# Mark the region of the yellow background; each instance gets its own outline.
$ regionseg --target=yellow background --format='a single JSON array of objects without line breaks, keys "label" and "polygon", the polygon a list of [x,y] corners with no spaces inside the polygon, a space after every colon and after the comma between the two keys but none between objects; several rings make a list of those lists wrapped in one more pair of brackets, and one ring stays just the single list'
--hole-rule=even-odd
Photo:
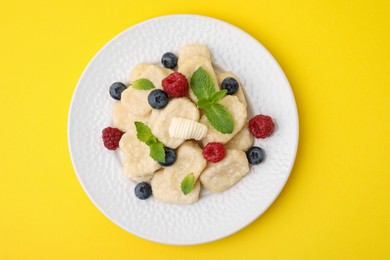
[{"label": "yellow background", "polygon": [[[201,0],[89,1],[72,0],[60,1],[14,1],[0,0],[0,116],[0,259],[269,259],[390,259],[390,163],[390,1],[205,1]],[[79,77],[89,61],[99,49],[113,37],[125,29],[148,18],[175,13],[193,13],[211,16],[230,22],[248,32],[265,45],[280,63],[290,81],[297,101],[300,119],[300,141],[296,162],[289,180],[281,195],[267,212],[247,228],[223,240],[198,246],[182,247],[162,245],[143,240],[121,229],[109,221],[89,200],[78,182],[71,164],[67,144],[67,114],[72,94]]]}]

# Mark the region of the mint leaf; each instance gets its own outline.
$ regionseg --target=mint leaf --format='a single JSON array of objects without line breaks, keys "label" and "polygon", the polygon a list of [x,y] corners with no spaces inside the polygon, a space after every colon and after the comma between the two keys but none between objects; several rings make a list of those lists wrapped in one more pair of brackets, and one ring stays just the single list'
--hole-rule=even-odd
[{"label": "mint leaf", "polygon": [[155,161],[164,163],[165,161],[165,153],[164,146],[161,142],[157,142],[155,143],[154,143],[149,146],[150,150],[150,155]]},{"label": "mint leaf", "polygon": [[224,89],[224,90],[219,91],[212,94],[210,98],[210,102],[212,103],[216,103],[220,101],[224,96],[225,98],[225,96],[227,92],[228,91]]},{"label": "mint leaf", "polygon": [[191,192],[194,186],[195,182],[195,178],[193,173],[189,173],[182,181],[181,184],[181,188],[182,192],[186,195]]},{"label": "mint leaf", "polygon": [[158,142],[157,138],[154,136],[152,136],[146,140],[145,143],[145,144],[149,146],[153,144]]},{"label": "mint leaf", "polygon": [[209,121],[212,126],[218,131],[225,134],[227,133],[229,134],[233,132],[234,125],[232,117],[229,112],[225,107],[218,103],[226,94],[228,90],[222,90],[218,92],[215,92],[215,87],[213,82],[209,74],[200,66],[193,74],[190,81],[190,86],[196,96],[198,100],[197,104],[198,108],[205,109],[205,114]]},{"label": "mint leaf", "polygon": [[219,104],[212,104],[205,112],[205,114],[208,120],[213,127],[220,132],[225,134],[229,134],[233,133],[234,125],[232,117],[229,112],[223,105]]},{"label": "mint leaf", "polygon": [[145,143],[152,137],[154,137],[152,132],[150,128],[148,126],[141,122],[136,121],[134,123],[136,127],[137,134],[137,138],[141,141]]},{"label": "mint leaf", "polygon": [[227,91],[228,90],[223,90],[216,92],[211,95],[208,99],[202,99],[198,100],[197,106],[200,108],[207,110],[210,106],[211,105],[216,103],[220,101],[226,95]]},{"label": "mint leaf", "polygon": [[137,134],[137,138],[142,142],[149,146],[150,151],[149,155],[156,161],[161,162],[165,162],[165,155],[164,144],[159,141],[153,134],[151,130],[148,126],[141,122],[136,121],[134,123],[136,127]]},{"label": "mint leaf", "polygon": [[211,95],[215,92],[215,87],[213,82],[209,74],[201,67],[199,67],[193,74],[190,80],[190,86],[192,90],[198,99],[209,99]]},{"label": "mint leaf", "polygon": [[142,79],[135,80],[131,85],[134,89],[141,90],[149,90],[155,88],[155,87],[151,81],[145,78],[140,78]]},{"label": "mint leaf", "polygon": [[212,103],[207,99],[202,99],[198,100],[197,104],[198,108],[204,109],[206,110]]}]

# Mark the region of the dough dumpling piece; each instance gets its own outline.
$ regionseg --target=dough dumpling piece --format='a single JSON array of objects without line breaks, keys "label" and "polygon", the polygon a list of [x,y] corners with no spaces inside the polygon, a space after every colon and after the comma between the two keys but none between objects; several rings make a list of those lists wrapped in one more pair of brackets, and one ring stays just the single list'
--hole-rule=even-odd
[{"label": "dough dumpling piece", "polygon": [[136,79],[140,78],[141,74],[145,72],[148,67],[152,65],[153,64],[149,64],[142,63],[138,64],[133,68],[133,69],[130,74],[130,80],[133,81]]},{"label": "dough dumpling piece", "polygon": [[199,110],[191,101],[186,98],[173,98],[168,104],[165,108],[157,112],[158,111],[153,110],[152,119],[153,117],[153,123],[148,125],[151,125],[152,132],[157,138],[160,141],[166,146],[175,149],[186,140],[173,138],[169,134],[169,127],[173,118],[177,117],[182,118],[186,118],[195,121],[199,121]]},{"label": "dough dumpling piece", "polygon": [[151,182],[153,192],[153,196],[158,200],[163,202],[177,204],[191,204],[198,201],[199,197],[200,189],[200,185],[199,181],[196,182],[192,191],[188,195],[184,195],[180,188],[180,183],[178,184],[178,188],[172,186],[165,178],[165,170],[159,170],[154,176]]},{"label": "dough dumpling piece", "polygon": [[213,163],[209,162],[206,168],[202,173],[200,177],[200,181],[204,187],[213,192],[220,192],[224,191],[236,183],[249,172],[249,166],[245,152],[240,150],[232,149],[227,149],[225,158],[221,161],[217,163]]},{"label": "dough dumpling piece", "polygon": [[[161,110],[159,109],[152,109],[152,110],[148,123],[149,128],[152,129],[153,129],[153,126],[155,122],[159,116],[161,112]],[[170,125],[166,126],[169,127],[169,126]]]},{"label": "dough dumpling piece", "polygon": [[170,176],[170,180],[172,183],[181,182],[184,177],[190,173],[193,173],[196,180],[206,166],[207,162],[203,156],[202,151],[197,142],[193,141],[186,141],[176,150],[177,158],[173,165],[166,168],[165,171],[166,176]]},{"label": "dough dumpling piece", "polygon": [[138,140],[137,136],[135,131],[129,131],[123,135],[119,143],[120,147],[124,154],[124,171],[128,177],[135,181],[143,181],[150,180],[153,176],[154,172],[162,167],[149,156],[149,147],[144,143]]},{"label": "dough dumpling piece", "polygon": [[135,128],[136,130],[134,123],[135,121],[139,121],[144,123],[147,124],[149,120],[150,114],[150,113],[147,114],[143,116],[135,116],[128,112],[128,110],[123,106],[121,102],[117,102],[114,104],[113,113],[113,127],[115,127],[119,129],[124,132],[132,131],[136,131]]},{"label": "dough dumpling piece", "polygon": [[199,56],[203,57],[207,59],[211,62],[211,53],[209,49],[206,45],[198,44],[189,44],[182,47],[179,52],[178,60],[178,64],[180,67],[183,63],[183,62],[195,56]]},{"label": "dough dumpling piece", "polygon": [[[192,76],[195,71],[200,67],[202,67],[210,76],[213,82],[215,87],[215,91],[219,91],[219,87],[217,79],[211,62],[209,59],[201,56],[194,56],[184,61],[183,60],[181,65],[179,65],[178,70],[181,73],[187,78],[189,85]],[[197,98],[190,87],[189,94],[190,99],[194,102],[196,103],[197,102]]]},{"label": "dough dumpling piece", "polygon": [[[152,90],[139,90],[135,89],[130,85],[126,90],[122,92],[121,98],[121,102],[128,110],[132,114],[138,116],[142,116],[148,114],[152,109],[147,100],[148,96]],[[166,77],[174,71],[154,65],[140,64],[135,67],[131,74],[131,83],[138,79],[145,78],[149,80],[154,84],[155,88],[162,89],[161,81]]]},{"label": "dough dumpling piece", "polygon": [[206,136],[201,140],[204,146],[211,142],[215,142],[226,143],[230,140],[241,130],[244,125],[245,121],[247,117],[247,111],[244,105],[240,102],[236,96],[227,95],[219,103],[223,105],[230,113],[232,117],[234,125],[233,133],[229,134],[224,134],[218,131],[210,125],[210,123],[205,115],[202,116],[200,122],[208,126],[208,131]]},{"label": "dough dumpling piece", "polygon": [[253,145],[254,139],[252,135],[249,130],[248,124],[248,120],[246,123],[245,121],[244,127],[227,143],[225,147],[228,149],[236,149],[244,151],[247,151]]},{"label": "dough dumpling piece", "polygon": [[243,91],[243,87],[241,83],[236,75],[230,72],[222,72],[217,74],[217,76],[218,82],[220,87],[222,82],[225,78],[226,78],[230,77],[235,79],[239,83],[239,87],[237,92],[233,95],[236,96],[237,96],[240,102],[246,107],[247,107],[247,104],[245,96]]},{"label": "dough dumpling piece", "polygon": [[137,64],[131,73],[130,79],[131,81],[132,82],[138,79],[145,78],[146,78],[152,82],[155,87],[155,88],[162,89],[162,80],[170,74],[174,72],[173,70],[166,68],[150,64]]},{"label": "dough dumpling piece", "polygon": [[181,190],[181,182],[188,174],[193,173],[196,181],[203,170],[206,166],[207,163],[202,154],[202,150],[196,142],[192,141],[186,141],[176,150],[177,158],[175,162],[172,166],[164,168],[163,174],[156,174],[152,180],[152,188],[154,197],[158,200],[170,203],[183,204],[189,204],[197,201],[199,197],[200,187],[199,181],[197,181],[192,191],[185,196]]}]

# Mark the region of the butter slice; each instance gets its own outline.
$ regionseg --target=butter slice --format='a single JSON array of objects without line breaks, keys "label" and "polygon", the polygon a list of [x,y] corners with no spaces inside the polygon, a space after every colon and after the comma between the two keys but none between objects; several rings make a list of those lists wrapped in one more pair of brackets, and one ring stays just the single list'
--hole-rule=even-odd
[{"label": "butter slice", "polygon": [[179,118],[175,117],[174,119],[173,117],[169,128],[169,133],[170,137],[174,138],[187,140],[190,139],[200,140],[201,139],[207,135],[207,126],[201,123],[191,120],[184,118]]}]

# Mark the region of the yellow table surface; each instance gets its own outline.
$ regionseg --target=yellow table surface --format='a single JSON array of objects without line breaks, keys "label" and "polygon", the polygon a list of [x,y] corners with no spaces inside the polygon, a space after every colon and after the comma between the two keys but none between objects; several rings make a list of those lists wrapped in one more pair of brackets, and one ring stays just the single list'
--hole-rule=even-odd
[{"label": "yellow table surface", "polygon": [[[390,259],[390,77],[390,1],[205,1],[201,0],[91,1],[12,1],[0,0],[0,113],[1,117],[0,138],[0,259]],[[77,81],[89,61],[99,49],[113,37],[130,26],[149,18],[176,13],[195,13],[222,19],[247,31],[268,48],[283,68],[292,86],[298,106],[300,121],[300,140],[296,162],[289,180],[282,193],[270,209],[251,225],[230,237],[208,244],[184,247],[161,245],[141,239],[123,230],[108,220],[90,201],[78,181],[71,164],[67,143],[67,118],[70,101]]]}]

